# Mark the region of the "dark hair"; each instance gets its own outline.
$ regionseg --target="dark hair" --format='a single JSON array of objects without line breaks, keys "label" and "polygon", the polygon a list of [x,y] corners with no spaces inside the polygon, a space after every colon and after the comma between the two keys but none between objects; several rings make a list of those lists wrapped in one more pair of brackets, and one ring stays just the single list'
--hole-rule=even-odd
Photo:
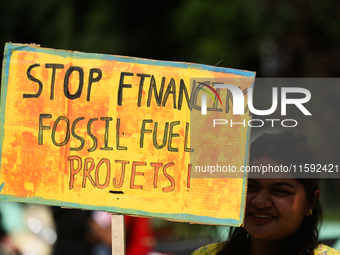
[{"label": "dark hair", "polygon": [[[313,150],[307,141],[307,137],[302,135],[296,135],[292,132],[286,131],[278,134],[264,134],[256,139],[251,145],[250,150],[250,161],[257,158],[266,157],[270,158],[284,165],[310,163],[317,164],[318,161]],[[319,189],[319,179],[315,178],[312,179],[300,178],[295,179],[303,185],[306,191],[306,197],[307,201],[314,205],[313,214],[309,216],[305,216],[298,230],[292,235],[286,238],[282,244],[277,247],[273,254],[286,255],[304,255],[313,254],[314,248],[318,245],[317,241],[319,232],[318,228],[321,223],[322,217],[322,213],[320,201],[313,193]],[[230,230],[228,239],[223,248],[218,254],[221,255],[226,254],[230,255],[245,254],[249,254],[251,246],[250,235],[241,227],[234,227]]]}]

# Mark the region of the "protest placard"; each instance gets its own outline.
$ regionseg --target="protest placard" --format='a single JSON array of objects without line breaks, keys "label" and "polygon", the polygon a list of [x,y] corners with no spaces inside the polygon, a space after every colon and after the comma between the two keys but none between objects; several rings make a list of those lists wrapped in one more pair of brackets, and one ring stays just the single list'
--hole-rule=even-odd
[{"label": "protest placard", "polygon": [[[1,167],[0,174],[0,199],[5,200],[111,212],[181,221],[210,224],[238,226],[242,224],[245,202],[246,176],[239,178],[191,178],[192,165],[189,155],[194,152],[190,142],[190,114],[201,113],[194,104],[194,97],[198,98],[197,87],[192,86],[190,78],[254,78],[254,73],[245,71],[187,63],[159,61],[135,58],[57,50],[18,44],[6,44],[4,54],[1,91],[0,138]],[[216,137],[231,138],[227,148],[235,148],[225,156],[225,161],[238,166],[247,165],[250,128],[236,127],[221,129]]]}]

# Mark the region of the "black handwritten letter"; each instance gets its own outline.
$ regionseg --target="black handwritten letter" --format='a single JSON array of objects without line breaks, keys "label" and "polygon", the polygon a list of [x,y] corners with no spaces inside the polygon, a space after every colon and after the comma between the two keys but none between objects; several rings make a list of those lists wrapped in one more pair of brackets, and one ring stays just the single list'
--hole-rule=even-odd
[{"label": "black handwritten letter", "polygon": [[[102,77],[102,73],[101,69],[95,68],[91,69],[90,68],[89,80],[88,84],[87,101],[90,101],[90,97],[92,84],[94,82],[98,82]],[[94,77],[94,73],[98,74],[97,75],[97,77]]]},{"label": "black handwritten letter", "polygon": [[54,98],[54,91],[55,81],[56,69],[63,69],[64,67],[64,65],[60,64],[45,64],[45,68],[52,68],[52,74],[51,83],[51,87],[50,100],[53,100]]},{"label": "black handwritten letter", "polygon": [[142,94],[143,90],[144,82],[145,78],[150,77],[150,75],[148,74],[137,74],[138,77],[141,77],[139,86],[138,97],[138,101],[137,106],[140,107],[141,105]]},{"label": "black handwritten letter", "polygon": [[34,64],[30,66],[29,67],[27,70],[27,75],[28,79],[35,82],[39,84],[39,89],[37,93],[35,94],[23,94],[23,98],[38,98],[40,95],[43,89],[43,85],[42,82],[31,75],[31,70],[35,67],[37,67],[41,65],[39,64]]},{"label": "black handwritten letter", "polygon": [[119,85],[118,94],[117,103],[120,107],[122,105],[123,95],[123,88],[130,88],[133,86],[130,84],[124,84],[124,77],[127,76],[132,76],[135,74],[128,72],[121,72],[121,75]]},{"label": "black handwritten letter", "polygon": [[[80,67],[75,66],[71,66],[66,72],[64,80],[64,93],[67,98],[73,100],[79,98],[81,95],[83,87],[84,73],[83,69]],[[78,89],[76,93],[72,95],[69,90],[69,79],[73,71],[77,71],[79,74],[79,85]]]},{"label": "black handwritten letter", "polygon": [[42,122],[43,120],[43,118],[52,118],[52,115],[50,114],[40,114],[39,117],[39,125],[38,140],[38,144],[41,145],[43,144],[43,130],[50,130],[50,126],[43,126]]}]

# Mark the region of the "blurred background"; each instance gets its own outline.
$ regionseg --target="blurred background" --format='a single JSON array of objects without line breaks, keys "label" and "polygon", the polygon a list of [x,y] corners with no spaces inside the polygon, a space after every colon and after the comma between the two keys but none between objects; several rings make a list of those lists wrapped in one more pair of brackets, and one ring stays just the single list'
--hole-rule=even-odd
[{"label": "blurred background", "polygon": [[[5,42],[39,44],[43,47],[164,60],[190,62],[254,71],[258,77],[340,77],[340,2],[335,0],[322,1],[293,0],[289,1],[251,1],[239,0],[219,1],[215,0],[131,1],[98,0],[94,1],[78,0],[14,0],[8,1],[0,0],[0,46],[4,47]],[[105,254],[105,237],[99,237],[109,226],[106,216],[86,212],[0,201],[0,207],[2,232],[3,254],[67,254],[55,250],[57,240],[67,239],[72,245],[79,241],[80,245],[67,248],[74,254],[88,254],[92,249],[88,248],[82,253],[79,247],[85,247],[82,242],[93,247],[100,238],[103,247],[97,247],[96,254]],[[142,234],[149,238],[148,244],[153,250],[167,254],[187,254],[201,245],[226,238],[227,228],[170,222],[152,218],[146,223],[130,223],[134,224],[149,224],[150,232]],[[340,120],[338,111],[340,107],[335,88],[326,94],[313,94],[319,105],[331,108],[324,125],[309,125],[305,127],[311,141],[320,155],[320,161],[325,162],[339,157],[340,136],[336,132]],[[321,240],[340,249],[340,182],[336,179],[323,179],[322,184],[322,202],[325,214]],[[255,87],[255,96],[260,95],[261,88]],[[79,240],[72,241],[72,237],[77,236]],[[320,147],[320,143],[326,143],[326,147]],[[262,98],[253,98],[255,103]]]}]

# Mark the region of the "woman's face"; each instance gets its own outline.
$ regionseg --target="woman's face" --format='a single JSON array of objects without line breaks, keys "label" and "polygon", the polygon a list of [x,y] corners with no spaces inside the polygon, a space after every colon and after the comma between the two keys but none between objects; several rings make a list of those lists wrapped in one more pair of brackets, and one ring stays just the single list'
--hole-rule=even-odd
[{"label": "woman's face", "polygon": [[[309,215],[310,205],[306,199],[306,191],[302,184],[293,178],[281,178],[277,179],[272,178],[268,179],[249,179],[247,196],[245,220],[244,228],[253,238],[265,240],[279,240],[289,236],[295,232],[299,227],[304,217]],[[281,165],[277,162],[270,159],[259,158],[251,161],[250,164],[259,166],[261,165]]]}]

